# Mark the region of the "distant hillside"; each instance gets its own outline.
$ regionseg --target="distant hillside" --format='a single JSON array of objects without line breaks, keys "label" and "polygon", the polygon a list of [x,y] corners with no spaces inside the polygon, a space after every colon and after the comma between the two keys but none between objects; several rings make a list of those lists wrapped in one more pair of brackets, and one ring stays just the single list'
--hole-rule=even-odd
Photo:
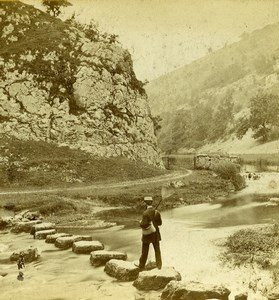
[{"label": "distant hillside", "polygon": [[162,167],[162,162],[158,153],[157,142],[154,134],[153,121],[143,84],[137,79],[133,69],[133,63],[129,52],[121,47],[115,35],[100,32],[95,24],[83,25],[72,18],[64,22],[20,1],[0,1],[0,134],[26,141],[40,141],[53,142],[59,145],[65,145],[88,152],[101,157],[125,157],[132,160],[143,161],[153,166]]},{"label": "distant hillside", "polygon": [[[234,133],[236,124],[239,118],[247,113],[247,107],[249,100],[259,92],[266,92],[279,95],[279,42],[278,38],[279,24],[269,25],[250,34],[243,34],[240,41],[227,46],[179,69],[150,82],[146,89],[148,94],[153,115],[159,115],[164,119],[161,123],[162,128],[158,136],[160,147],[165,151],[177,151],[184,148],[198,148],[203,145],[230,136]],[[191,135],[186,131],[191,127]],[[214,122],[217,126],[210,128]],[[231,114],[233,118],[227,118]]]}]

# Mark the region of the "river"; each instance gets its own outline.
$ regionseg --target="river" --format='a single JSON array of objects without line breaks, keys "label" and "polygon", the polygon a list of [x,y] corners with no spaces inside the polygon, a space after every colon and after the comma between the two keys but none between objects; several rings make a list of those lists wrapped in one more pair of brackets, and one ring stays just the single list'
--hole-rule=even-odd
[{"label": "river", "polygon": [[[222,266],[218,258],[219,253],[224,249],[220,247],[225,237],[239,229],[255,224],[279,222],[279,206],[269,206],[267,202],[258,201],[256,195],[243,195],[239,197],[230,199],[221,203],[203,204],[178,208],[162,212],[163,225],[161,229],[162,238],[161,245],[163,265],[172,266],[181,273],[183,280],[192,280],[225,285],[232,290],[232,295],[247,289],[251,281],[255,280],[259,282],[258,278],[252,279],[257,275],[244,269],[232,269]],[[89,255],[76,255],[70,250],[59,250],[52,245],[39,240],[33,240],[29,234],[2,234],[0,236],[0,270],[8,272],[8,276],[0,278],[0,299],[29,299],[65,300],[78,299],[135,299],[136,289],[129,283],[120,283],[105,274],[102,267],[94,268],[89,264]],[[74,234],[91,234],[95,240],[99,240],[104,243],[106,249],[127,252],[129,261],[136,261],[140,255],[141,245],[140,239],[141,235],[140,229],[123,229],[119,227],[113,227],[108,229],[96,230],[67,230]],[[18,271],[15,264],[8,263],[5,261],[13,251],[26,248],[31,245],[38,248],[41,253],[41,258],[39,262],[28,264],[25,270],[25,280],[21,282],[16,279]],[[148,293],[148,299],[157,299],[158,293]],[[261,299],[256,293],[249,299]],[[154,259],[153,249],[151,249],[149,258]],[[261,276],[267,276],[263,272]]]}]

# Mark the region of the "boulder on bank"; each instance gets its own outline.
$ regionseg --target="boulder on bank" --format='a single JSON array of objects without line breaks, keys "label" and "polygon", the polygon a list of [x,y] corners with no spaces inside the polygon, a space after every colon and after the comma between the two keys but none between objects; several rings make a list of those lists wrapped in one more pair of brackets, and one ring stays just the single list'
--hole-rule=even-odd
[{"label": "boulder on bank", "polygon": [[42,221],[40,220],[34,220],[32,221],[28,221],[26,222],[20,221],[14,224],[14,225],[11,230],[11,232],[16,233],[27,232],[25,233],[31,232],[31,230],[34,225],[42,223]]},{"label": "boulder on bank", "polygon": [[97,267],[105,264],[112,259],[121,260],[125,260],[127,259],[127,255],[128,254],[115,251],[100,250],[98,251],[94,251],[90,253],[90,261],[93,266]]},{"label": "boulder on bank", "polygon": [[42,222],[44,223],[37,224],[32,227],[31,230],[30,234],[34,234],[33,235],[38,231],[53,229],[57,229],[56,228],[55,224],[51,223],[50,223]]},{"label": "boulder on bank", "polygon": [[29,210],[25,210],[23,211],[22,211],[18,213],[14,216],[14,219],[17,221],[19,221],[25,218],[25,215],[31,211]]},{"label": "boulder on bank", "polygon": [[41,220],[42,218],[41,214],[37,211],[30,211],[26,212],[23,216],[25,218],[31,221],[34,220]]},{"label": "boulder on bank", "polygon": [[34,238],[37,239],[43,240],[41,239],[46,239],[47,235],[51,235],[56,233],[56,229],[50,229],[48,230],[43,230],[35,232]]},{"label": "boulder on bank", "polygon": [[18,221],[21,220],[28,220],[26,221],[37,220],[42,219],[42,218],[41,214],[37,211],[23,210],[25,211],[22,211],[14,216],[14,219]]},{"label": "boulder on bank", "polygon": [[30,248],[25,250],[14,252],[10,257],[10,261],[17,261],[19,257],[20,254],[22,253],[24,257],[25,262],[31,262],[37,260],[39,258],[38,249],[36,248]]},{"label": "boulder on bank", "polygon": [[98,250],[102,250],[104,249],[104,245],[101,242],[97,241],[85,241],[81,240],[83,241],[78,241],[73,243],[72,250],[74,253],[79,254],[88,254],[92,252],[93,251]]},{"label": "boulder on bank", "polygon": [[55,246],[61,249],[67,249],[72,247],[74,242],[83,241],[91,241],[92,239],[92,237],[90,236],[85,236],[76,235],[72,236],[68,236],[62,237],[57,238],[55,242]]},{"label": "boulder on bank", "polygon": [[0,230],[6,229],[7,228],[11,226],[12,226],[13,222],[13,217],[3,217],[1,218],[0,219]]},{"label": "boulder on bank", "polygon": [[113,259],[109,261],[108,261],[105,266],[105,272],[109,275],[116,278],[117,279],[123,281],[131,281],[135,280],[138,276],[139,272],[139,268],[137,268],[134,264],[134,263],[121,260]]},{"label": "boulder on bank", "polygon": [[56,239],[62,237],[67,237],[72,236],[71,234],[63,233],[57,233],[53,234],[47,235],[45,242],[48,243],[55,243]]},{"label": "boulder on bank", "polygon": [[188,282],[170,281],[163,291],[161,295],[162,300],[166,299],[169,300],[182,299],[193,300],[200,299],[198,300],[214,299],[227,300],[230,293],[230,290],[220,285],[220,286],[213,285],[203,284],[199,282]]},{"label": "boulder on bank", "polygon": [[133,284],[137,289],[142,290],[158,290],[164,288],[171,280],[179,281],[181,280],[181,276],[179,272],[178,272],[172,267],[164,267],[161,269],[154,269],[150,271],[146,271],[139,273],[138,277]]}]

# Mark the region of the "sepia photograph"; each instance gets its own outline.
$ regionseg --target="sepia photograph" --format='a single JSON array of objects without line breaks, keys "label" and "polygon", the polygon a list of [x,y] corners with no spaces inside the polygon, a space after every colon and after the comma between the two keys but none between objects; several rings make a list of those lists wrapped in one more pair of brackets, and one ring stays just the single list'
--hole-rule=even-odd
[{"label": "sepia photograph", "polygon": [[275,300],[279,299],[279,0],[0,0],[0,300]]}]

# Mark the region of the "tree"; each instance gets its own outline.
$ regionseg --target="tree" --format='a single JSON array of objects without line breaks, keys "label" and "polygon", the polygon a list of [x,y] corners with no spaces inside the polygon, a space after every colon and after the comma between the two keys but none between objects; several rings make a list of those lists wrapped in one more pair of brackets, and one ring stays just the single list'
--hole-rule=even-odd
[{"label": "tree", "polygon": [[162,118],[158,115],[156,116],[151,116],[151,117],[153,124],[154,129],[154,133],[156,136],[158,132],[161,128],[161,124],[160,124],[162,120]]},{"label": "tree", "polygon": [[267,142],[271,129],[275,126],[279,126],[279,96],[272,94],[260,94],[250,99],[250,112],[251,114],[249,122],[250,127],[254,132],[253,138],[261,138],[263,142]]},{"label": "tree", "polygon": [[65,7],[73,5],[67,0],[42,0],[43,7],[44,6],[45,6],[48,13],[55,17],[59,16],[61,13],[61,7]]},{"label": "tree", "polygon": [[232,98],[232,94],[230,93],[225,96],[220,102],[214,115],[213,121],[212,124],[212,128],[210,138],[213,140],[217,140],[223,137],[225,133],[230,122],[232,121],[233,117],[233,113],[234,103]]}]

